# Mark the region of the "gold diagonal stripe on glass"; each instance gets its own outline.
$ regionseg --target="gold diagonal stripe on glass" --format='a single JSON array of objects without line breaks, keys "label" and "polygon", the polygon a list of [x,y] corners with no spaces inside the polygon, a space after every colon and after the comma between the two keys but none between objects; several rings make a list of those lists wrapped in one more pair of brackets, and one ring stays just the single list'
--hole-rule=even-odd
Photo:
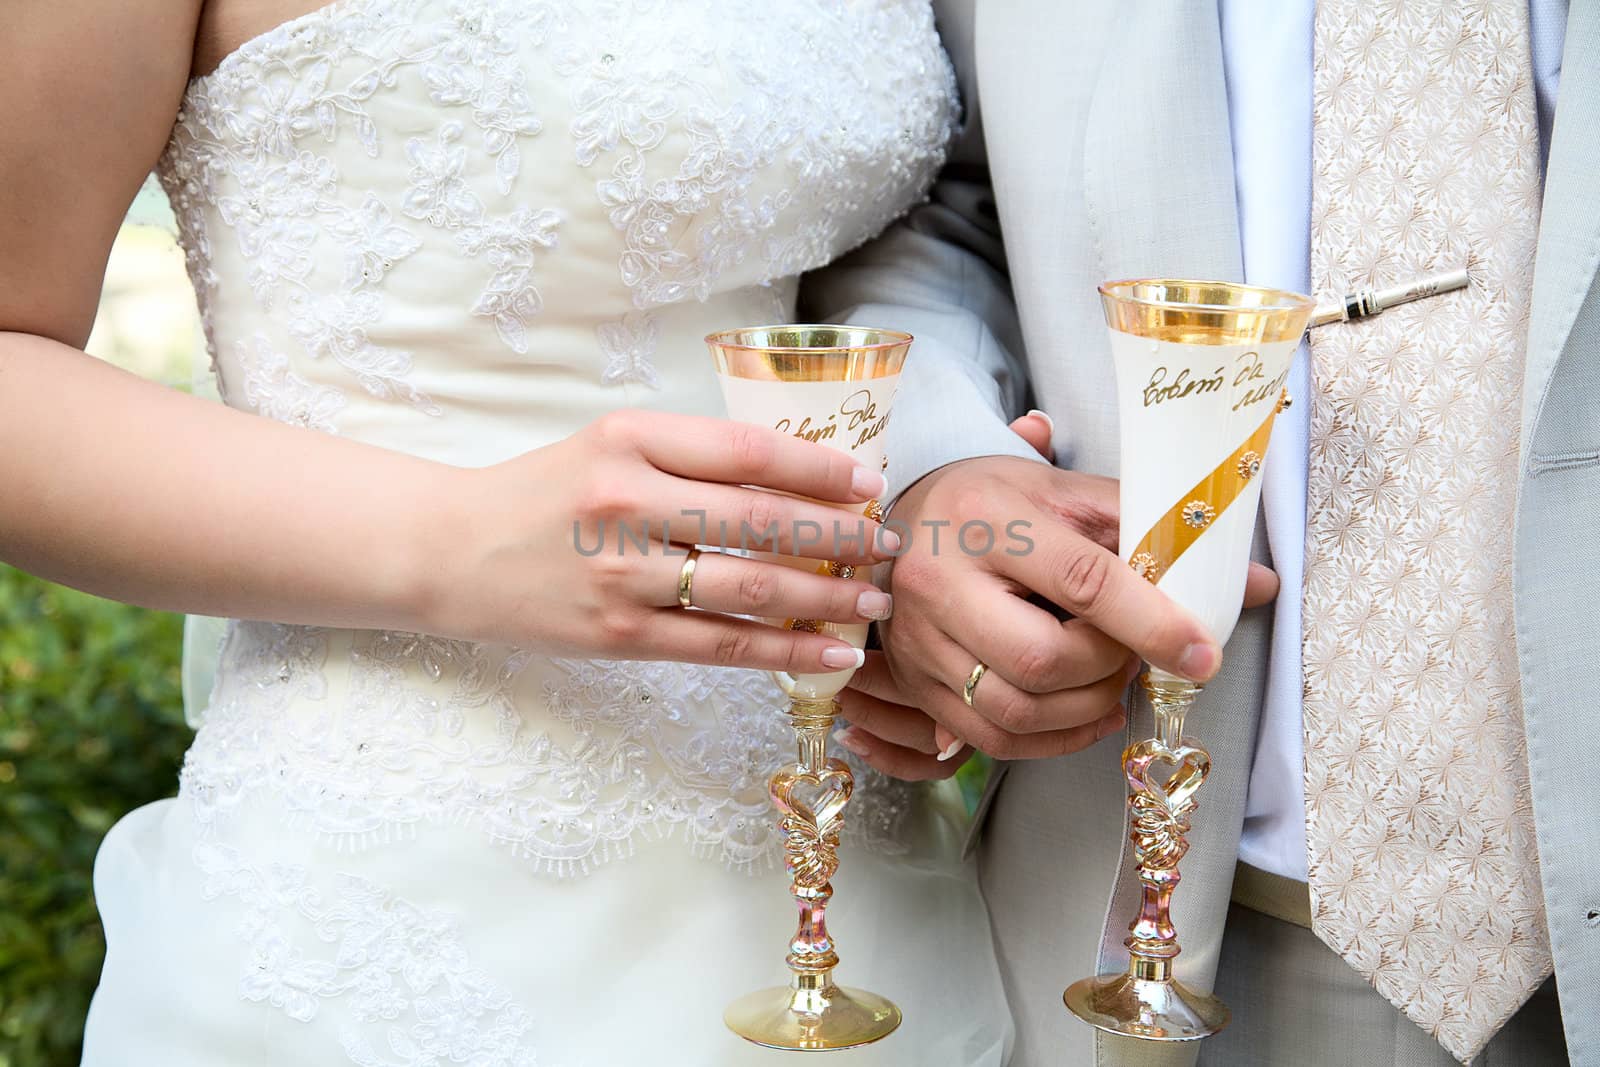
[{"label": "gold diagonal stripe on glass", "polygon": [[[1263,423],[1231,454],[1190,490],[1178,498],[1173,506],[1140,541],[1130,557],[1130,565],[1153,583],[1157,583],[1166,572],[1239,496],[1258,473],[1242,462],[1248,452],[1264,457],[1279,404],[1275,406]],[[1185,521],[1185,512],[1190,502],[1200,502],[1216,510],[1214,514],[1198,527]]]}]

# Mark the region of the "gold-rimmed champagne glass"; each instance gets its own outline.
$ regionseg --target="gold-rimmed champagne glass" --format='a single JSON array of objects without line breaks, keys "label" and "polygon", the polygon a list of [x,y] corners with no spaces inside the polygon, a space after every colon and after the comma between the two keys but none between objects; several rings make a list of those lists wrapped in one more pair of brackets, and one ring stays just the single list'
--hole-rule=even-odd
[{"label": "gold-rimmed champagne glass", "polygon": [[[791,974],[789,984],[748,994],[727,1007],[724,1021],[735,1033],[759,1045],[795,1051],[822,1051],[853,1047],[881,1039],[899,1027],[902,1013],[883,996],[835,984],[831,973],[840,961],[825,922],[845,809],[854,786],[846,763],[826,757],[826,743],[839,708],[835,698],[854,673],[851,669],[818,674],[773,674],[789,700],[787,713],[796,738],[796,761],[772,774],[768,787],[784,833],[786,865],[800,919],[786,958]],[[730,418],[767,426],[838,449],[874,469],[883,469],[886,423],[912,337],[894,331],[833,325],[747,327],[708,336]],[[776,618],[768,622],[789,628],[828,633],[864,649],[868,625]],[[855,577],[854,567],[802,558],[760,553],[761,558],[844,577]],[[882,518],[878,500],[863,507],[864,517]]]},{"label": "gold-rimmed champagne glass", "polygon": [[[1109,330],[1117,388],[1121,438],[1120,555],[1134,570],[1198,616],[1220,644],[1228,640],[1240,612],[1260,494],[1260,475],[1276,414],[1289,404],[1284,387],[1294,353],[1314,311],[1314,301],[1299,294],[1222,282],[1148,279],[1108,282],[1099,289]],[[1183,1042],[1220,1031],[1231,1015],[1219,998],[1190,989],[1173,977],[1173,962],[1180,950],[1169,911],[1197,792],[1210,770],[1210,756],[1196,740],[1184,736],[1185,716],[1201,687],[1153,667],[1140,677],[1154,710],[1156,736],[1130,745],[1122,754],[1142,903],[1124,942],[1130,954],[1128,970],[1081,980],[1066,990],[1063,1000],[1074,1013],[1101,1030],[1151,1040]]]}]

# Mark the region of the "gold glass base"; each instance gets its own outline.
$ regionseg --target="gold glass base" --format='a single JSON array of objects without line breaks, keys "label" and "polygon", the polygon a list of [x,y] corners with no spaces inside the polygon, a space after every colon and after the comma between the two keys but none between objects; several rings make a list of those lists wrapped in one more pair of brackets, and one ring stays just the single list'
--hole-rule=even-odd
[{"label": "gold glass base", "polygon": [[[1218,998],[1189,989],[1173,977],[1173,962],[1181,951],[1170,913],[1172,895],[1180,880],[1179,863],[1188,848],[1189,815],[1196,809],[1195,795],[1210,772],[1210,758],[1204,749],[1182,736],[1184,717],[1199,688],[1192,683],[1147,671],[1141,680],[1155,710],[1156,736],[1127,746],[1123,754],[1123,769],[1130,790],[1129,803],[1133,816],[1130,832],[1140,884],[1140,908],[1123,943],[1129,951],[1128,970],[1076,981],[1062,996],[1067,1007],[1080,1018],[1103,1031],[1146,1040],[1169,1042],[1197,1040],[1215,1033],[1227,1025],[1232,1013]],[[1171,766],[1170,773],[1156,769]]]},{"label": "gold glass base", "polygon": [[829,984],[825,989],[811,991],[785,987],[771,988],[748,994],[729,1005],[724,1014],[725,1024],[741,1037],[762,1046],[789,1051],[827,1051],[845,1049],[872,1043],[890,1035],[902,1022],[901,1012],[889,999],[861,990]]},{"label": "gold glass base", "polygon": [[1195,1040],[1215,1034],[1228,1024],[1232,1013],[1220,999],[1189,989],[1175,979],[1160,980],[1140,979],[1125,972],[1079,980],[1066,990],[1063,1001],[1073,1013],[1097,1028],[1112,1033],[1149,1040],[1177,1042]]}]

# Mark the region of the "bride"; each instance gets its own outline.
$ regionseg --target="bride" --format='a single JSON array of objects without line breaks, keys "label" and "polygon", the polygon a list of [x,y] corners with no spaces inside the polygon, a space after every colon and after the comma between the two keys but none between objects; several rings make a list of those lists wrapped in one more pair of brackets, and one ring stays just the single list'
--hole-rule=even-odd
[{"label": "bride", "polygon": [[[819,445],[722,422],[704,334],[794,316],[796,278],[873,235],[927,191],[957,115],[953,80],[926,0],[334,0],[193,0],[153,6],[65,2],[9,10],[0,170],[0,442],[8,458],[0,544],[15,564],[132,603],[252,621],[232,622],[177,798],[132,812],[106,838],[95,876],[109,953],[87,1027],[85,1062],[94,1065],[745,1065],[783,1062],[722,1029],[724,1003],[785,978],[780,956],[794,926],[763,781],[788,753],[779,700],[763,670],[828,671],[862,662],[843,641],[756,625],[736,615],[883,619],[889,598],[870,585],[709,553],[694,574],[694,613],[677,606],[678,555],[574,552],[610,521],[653,516],[676,541],[694,542],[682,511],[761,528],[857,516],[885,481]],[[844,950],[842,978],[896,997],[908,1021],[890,1040],[853,1055],[858,1064],[1000,1065],[1011,1034],[980,899],[964,866],[948,795],[863,772],[831,918]],[[152,163],[173,202],[226,408],[151,386],[83,355],[111,235]],[[870,662],[860,684],[893,699],[884,671]],[[777,545],[827,559],[836,547]]]}]

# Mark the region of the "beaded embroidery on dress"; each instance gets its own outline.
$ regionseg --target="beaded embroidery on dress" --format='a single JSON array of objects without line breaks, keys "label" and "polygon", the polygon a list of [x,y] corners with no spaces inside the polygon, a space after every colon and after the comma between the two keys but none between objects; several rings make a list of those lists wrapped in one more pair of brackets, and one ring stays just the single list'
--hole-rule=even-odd
[{"label": "beaded embroidery on dress", "polygon": [[[957,117],[956,87],[926,0],[340,0],[252,40],[190,86],[158,173],[173,204],[223,400],[258,415],[466,467],[494,463],[568,436],[604,413],[629,406],[720,415],[720,396],[701,337],[715,328],[792,318],[797,277],[870,238],[928,192]],[[232,622],[177,798],[134,812],[108,835],[95,876],[110,949],[86,1038],[85,1063],[439,1065],[763,1064],[784,1057],[740,1044],[719,1026],[722,1001],[771,981],[793,919],[781,879],[782,840],[765,779],[791,752],[779,691],[763,674],[674,664],[591,661],[412,634]],[[832,921],[860,938],[843,950],[854,976],[890,987],[911,1019],[892,1047],[858,1056],[862,1063],[1001,1064],[1010,1033],[981,902],[959,855],[960,830],[929,793],[859,769]],[[928,965],[933,951],[970,961],[959,976]],[[180,992],[150,982],[147,962],[158,957]]]}]

